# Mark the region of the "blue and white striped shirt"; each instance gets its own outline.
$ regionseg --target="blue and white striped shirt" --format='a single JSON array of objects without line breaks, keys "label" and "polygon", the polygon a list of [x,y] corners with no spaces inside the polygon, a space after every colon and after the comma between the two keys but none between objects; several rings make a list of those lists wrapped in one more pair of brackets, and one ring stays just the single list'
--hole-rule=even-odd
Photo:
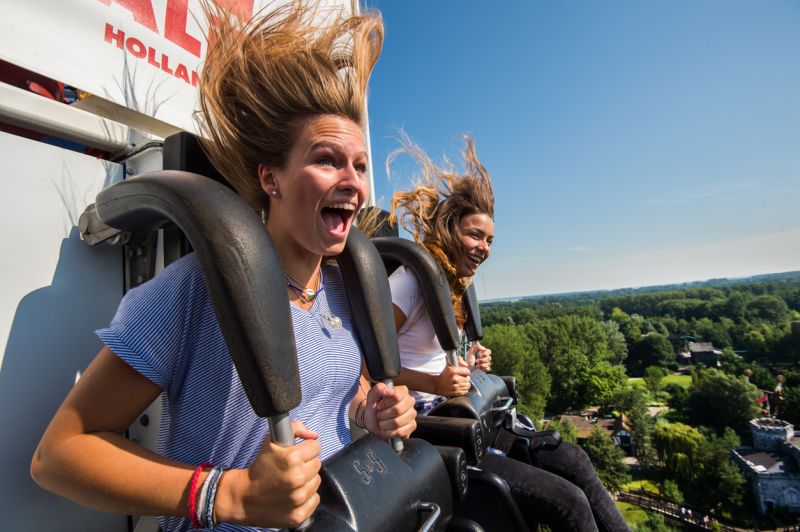
[{"label": "blue and white striped shirt", "polygon": [[[247,467],[255,458],[268,433],[268,420],[257,417],[250,406],[227,349],[196,256],[191,254],[172,264],[149,282],[130,291],[123,300],[109,328],[97,331],[98,336],[119,357],[162,389],[163,413],[158,452],[169,458],[191,464],[206,462],[237,468]],[[293,420],[301,420],[309,429],[318,433],[322,459],[329,457],[350,442],[348,406],[357,391],[362,358],[354,336],[350,310],[338,266],[324,265],[323,270],[324,288],[308,312],[291,305],[291,311],[299,364],[302,403],[289,414]],[[189,519],[170,517],[160,519],[163,530],[191,530]],[[331,326],[330,317],[340,317],[342,327]],[[219,531],[244,529],[222,524]]]}]

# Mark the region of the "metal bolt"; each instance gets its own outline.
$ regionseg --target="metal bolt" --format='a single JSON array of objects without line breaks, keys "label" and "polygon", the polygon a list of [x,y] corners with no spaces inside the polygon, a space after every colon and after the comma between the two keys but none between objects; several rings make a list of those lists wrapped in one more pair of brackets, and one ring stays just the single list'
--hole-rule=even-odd
[{"label": "metal bolt", "polygon": [[140,424],[145,427],[149,426],[150,420],[149,421],[149,417],[147,414],[143,414],[140,418]]},{"label": "metal bolt", "polygon": [[127,250],[127,254],[128,258],[132,258],[133,257],[135,252],[134,251],[132,248],[128,248]]},{"label": "metal bolt", "polygon": [[139,275],[136,280],[137,282],[137,284],[141,284],[144,280],[143,276]]},{"label": "metal bolt", "polygon": [[135,169],[131,166],[127,166],[125,171],[127,175],[134,175],[135,173]]},{"label": "metal bolt", "polygon": [[137,248],[136,249],[136,255],[138,256],[142,256],[143,252],[143,248],[139,247]]}]

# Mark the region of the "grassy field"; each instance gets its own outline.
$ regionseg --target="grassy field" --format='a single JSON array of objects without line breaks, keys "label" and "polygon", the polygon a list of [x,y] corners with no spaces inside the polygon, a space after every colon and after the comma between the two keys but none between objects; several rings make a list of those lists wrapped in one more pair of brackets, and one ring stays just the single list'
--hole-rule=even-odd
[{"label": "grassy field", "polygon": [[643,471],[637,471],[631,472],[632,480],[622,486],[622,491],[629,492],[639,491],[639,490],[657,495],[659,494],[658,484],[664,480],[664,475],[662,472],[651,470],[647,470]]},{"label": "grassy field", "polygon": [[623,486],[622,490],[627,492],[642,491],[653,494],[658,495],[659,493],[658,487],[654,481],[650,479],[642,478],[643,479],[634,480],[628,483]]},{"label": "grassy field", "polygon": [[621,501],[616,501],[616,504],[626,522],[631,526],[640,524],[647,520],[647,514],[643,508],[637,505]]},{"label": "grassy field", "polygon": [[688,388],[691,383],[691,375],[676,375],[672,374],[662,379],[661,384],[662,386],[666,385],[670,383],[674,383],[678,384],[684,388]]},{"label": "grassy field", "polygon": [[[691,375],[677,375],[673,374],[665,377],[661,380],[660,384],[664,386],[670,383],[676,383],[685,388],[689,387],[691,383]],[[644,387],[645,385],[644,379],[639,377],[632,377],[627,380],[630,384]]]}]

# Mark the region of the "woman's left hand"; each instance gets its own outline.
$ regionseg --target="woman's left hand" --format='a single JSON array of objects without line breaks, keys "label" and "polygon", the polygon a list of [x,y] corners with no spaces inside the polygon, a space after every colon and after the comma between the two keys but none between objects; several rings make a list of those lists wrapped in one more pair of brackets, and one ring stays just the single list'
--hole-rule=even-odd
[{"label": "woman's left hand", "polygon": [[364,414],[364,423],[368,431],[382,438],[400,438],[407,439],[416,428],[416,412],[414,408],[415,401],[409,394],[406,386],[397,386],[390,388],[384,383],[380,382],[373,385],[369,391],[366,402],[366,410]]},{"label": "woman's left hand", "polygon": [[479,342],[475,342],[470,348],[467,354],[467,361],[470,367],[474,367],[488,373],[491,369],[492,358],[491,356],[492,350],[482,346]]}]

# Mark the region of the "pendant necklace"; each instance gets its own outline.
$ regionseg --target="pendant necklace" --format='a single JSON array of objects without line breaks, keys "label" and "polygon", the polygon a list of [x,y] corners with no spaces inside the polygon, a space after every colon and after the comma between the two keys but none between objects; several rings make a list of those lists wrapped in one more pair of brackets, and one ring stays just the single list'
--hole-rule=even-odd
[{"label": "pendant necklace", "polygon": [[332,329],[338,329],[342,328],[342,321],[340,317],[336,316],[329,312],[324,318],[325,322],[326,321],[328,326]]},{"label": "pendant necklace", "polygon": [[[318,281],[319,285],[317,290],[310,288],[302,288],[295,278],[286,271],[287,286],[295,291],[298,295],[299,299],[307,303],[312,303],[324,289],[324,281],[320,270],[318,274]],[[342,328],[343,324],[341,318],[334,315],[328,308],[327,312],[322,312],[317,318],[323,328],[336,329]]]},{"label": "pendant necklace", "polygon": [[301,287],[299,282],[287,272],[285,272],[287,281],[287,286],[295,291],[301,300],[307,303],[313,302],[319,294],[324,288],[321,277],[321,271],[318,272],[318,289],[308,288]]}]

